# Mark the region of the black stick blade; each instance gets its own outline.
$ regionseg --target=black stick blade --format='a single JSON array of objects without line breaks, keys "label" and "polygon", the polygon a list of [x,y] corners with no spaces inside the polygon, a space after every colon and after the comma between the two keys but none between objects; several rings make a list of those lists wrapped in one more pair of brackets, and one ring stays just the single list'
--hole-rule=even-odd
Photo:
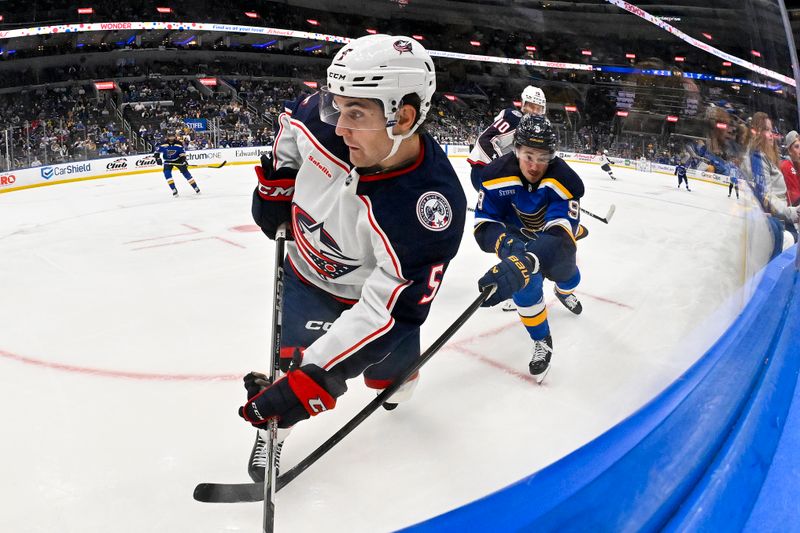
[{"label": "black stick blade", "polygon": [[201,483],[196,486],[193,495],[194,499],[199,502],[208,503],[232,503],[255,502],[263,501],[264,497],[264,483],[249,483],[232,484],[220,483]]}]

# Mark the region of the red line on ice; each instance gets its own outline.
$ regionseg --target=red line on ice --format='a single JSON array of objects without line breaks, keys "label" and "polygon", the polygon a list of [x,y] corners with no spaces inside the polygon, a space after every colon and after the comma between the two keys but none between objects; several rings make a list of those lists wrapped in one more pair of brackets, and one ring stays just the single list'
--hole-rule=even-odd
[{"label": "red line on ice", "polygon": [[193,231],[189,232],[186,232],[149,238],[130,241],[125,242],[122,244],[131,244],[149,241],[181,236],[192,235],[197,233],[200,231]]},{"label": "red line on ice", "polygon": [[215,237],[207,236],[209,237],[201,237],[190,239],[183,240],[150,245],[134,248],[130,250],[135,251],[146,249],[168,246],[177,245],[196,241],[205,240],[215,239]]},{"label": "red line on ice", "polygon": [[196,374],[182,374],[148,373],[114,370],[71,365],[42,360],[24,356],[0,349],[0,357],[30,365],[74,373],[92,375],[111,378],[156,381],[228,381],[239,380],[245,374],[210,374],[206,375]]},{"label": "red line on ice", "polygon": [[527,373],[524,373],[504,364],[491,359],[462,346],[451,346],[452,349],[461,353],[472,357],[487,365],[500,370],[526,382],[536,383],[536,379],[531,375]]}]

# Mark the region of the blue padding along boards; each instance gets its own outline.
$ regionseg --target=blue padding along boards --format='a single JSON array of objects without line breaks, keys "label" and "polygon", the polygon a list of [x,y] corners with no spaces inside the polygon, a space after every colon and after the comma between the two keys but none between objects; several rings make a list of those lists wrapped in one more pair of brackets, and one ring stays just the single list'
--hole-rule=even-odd
[{"label": "blue padding along boards", "polygon": [[[780,439],[754,507],[744,528],[746,533],[765,532],[800,533],[800,384],[798,380],[800,360],[800,276],[795,284],[794,296],[781,338],[776,349],[776,358],[783,357],[789,361],[786,379],[794,379],[793,388]],[[773,419],[768,421],[778,427],[783,421],[780,412],[776,412]],[[766,462],[766,458],[755,459]]]},{"label": "blue padding along boards", "polygon": [[769,263],[755,293],[735,322],[704,356],[670,386],[638,411],[589,443],[548,467],[486,497],[411,527],[405,531],[614,531],[649,531],[666,527],[671,519],[684,520],[675,516],[688,498],[698,498],[695,487],[715,485],[709,468],[722,463],[735,443],[730,441],[732,431],[750,429],[741,419],[755,408],[758,387],[766,381],[769,357],[777,344],[776,338],[787,317],[787,309],[795,282],[794,252],[787,252]]}]

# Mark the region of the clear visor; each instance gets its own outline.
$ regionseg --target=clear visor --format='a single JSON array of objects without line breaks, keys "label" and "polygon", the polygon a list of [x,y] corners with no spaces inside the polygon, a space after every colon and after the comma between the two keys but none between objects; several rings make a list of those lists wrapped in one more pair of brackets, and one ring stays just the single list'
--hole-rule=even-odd
[{"label": "clear visor", "polygon": [[518,146],[515,151],[518,159],[521,163],[534,164],[538,165],[547,164],[553,159],[554,155],[546,151],[527,147],[520,147]]},{"label": "clear visor", "polygon": [[538,115],[545,115],[545,110],[544,106],[537,104],[532,101],[525,101],[522,106],[523,113]]},{"label": "clear visor", "polygon": [[382,104],[379,100],[367,98],[358,98],[348,97],[331,93],[326,86],[320,89],[320,97],[319,114],[322,121],[335,127],[354,130],[385,130],[387,126],[387,121]]}]

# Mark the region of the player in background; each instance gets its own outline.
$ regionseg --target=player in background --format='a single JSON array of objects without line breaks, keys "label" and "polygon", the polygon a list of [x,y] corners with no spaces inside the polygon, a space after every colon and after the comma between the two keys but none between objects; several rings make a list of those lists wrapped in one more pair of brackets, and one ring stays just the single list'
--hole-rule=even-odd
[{"label": "player in background", "polygon": [[482,132],[467,160],[471,167],[471,181],[476,191],[480,189],[482,169],[494,159],[510,152],[513,148],[514,132],[522,116],[528,114],[545,115],[547,102],[543,92],[540,88],[529,86],[522,92],[521,99],[522,104],[520,110],[510,107],[500,112],[495,118],[492,124]]},{"label": "player in background", "polygon": [[739,200],[739,195],[738,182],[740,175],[740,171],[738,167],[740,163],[740,158],[734,158],[731,162],[728,169],[729,175],[729,188],[728,197],[731,198],[731,194],[735,189],[736,197]]},{"label": "player in background", "polygon": [[543,278],[555,281],[555,296],[571,313],[580,314],[583,307],[573,292],[581,280],[576,261],[576,241],[584,236],[580,222],[580,199],[584,193],[584,184],[578,175],[563,160],[555,155],[556,138],[549,121],[544,116],[526,115],[520,122],[515,133],[513,151],[486,166],[475,214],[474,235],[481,249],[497,255],[502,261],[483,276],[479,282],[480,288],[495,283],[498,289],[485,305],[492,306],[512,296],[524,326],[533,342],[533,353],[528,370],[541,382],[549,369],[553,349],[543,292]]},{"label": "player in background", "polygon": [[177,167],[181,173],[192,187],[196,194],[200,194],[200,190],[188,169],[188,165],[185,154],[185,150],[182,143],[177,140],[175,132],[171,130],[167,132],[166,141],[157,146],[153,155],[157,163],[163,166],[164,177],[172,191],[173,197],[178,197],[178,192],[172,177],[172,171],[173,167]]},{"label": "player in background", "polygon": [[[259,172],[259,184],[253,195],[252,216],[270,239],[281,224],[289,222],[293,241],[288,242],[282,316],[281,360],[286,376],[269,385],[264,375],[253,372],[244,377],[248,400],[239,410],[240,416],[257,428],[266,428],[269,419],[277,416],[279,428],[286,429],[301,421],[335,407],[337,398],[347,391],[347,380],[362,374],[368,387],[383,391],[420,356],[420,328],[427,317],[449,263],[458,250],[466,217],[466,199],[458,177],[444,152],[429,134],[419,129],[428,114],[436,85],[434,65],[423,46],[407,36],[367,35],[340,48],[327,71],[327,88],[296,102],[292,110],[279,116],[280,129],[273,147],[273,161]],[[416,375],[383,405],[389,410],[408,397],[419,380]],[[263,479],[264,469],[248,468],[254,480]]]},{"label": "player in background", "polygon": [[679,162],[676,166],[673,174],[678,176],[678,189],[680,189],[681,183],[685,183],[686,187],[686,190],[692,192],[688,185],[687,169],[683,162]]},{"label": "player in background", "polygon": [[612,180],[617,180],[614,176],[611,168],[612,162],[608,156],[608,150],[603,150],[601,157],[602,157],[601,168],[604,171],[609,175]]}]

